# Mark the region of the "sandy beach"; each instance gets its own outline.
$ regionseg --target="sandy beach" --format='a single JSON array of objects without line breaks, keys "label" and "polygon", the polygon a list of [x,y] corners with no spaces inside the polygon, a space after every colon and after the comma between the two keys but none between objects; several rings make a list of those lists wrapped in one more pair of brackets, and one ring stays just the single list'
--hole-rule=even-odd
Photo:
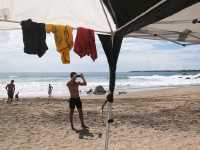
[{"label": "sandy beach", "polygon": [[[132,92],[125,95],[116,96],[113,106],[114,123],[112,124],[109,148],[111,150],[196,150],[200,150],[200,86],[187,86],[185,87],[171,88],[165,89],[144,91]],[[105,134],[105,125],[103,117],[101,113],[101,106],[104,101],[104,96],[86,96],[82,98],[86,124],[90,127],[89,130],[81,130],[77,111],[74,118],[75,123],[75,127],[80,130],[77,132],[71,130],[68,118],[69,109],[65,98],[55,98],[51,100],[50,104],[47,103],[47,99],[41,98],[25,98],[12,104],[8,104],[3,101],[0,101],[0,149],[3,150],[104,150]]]}]

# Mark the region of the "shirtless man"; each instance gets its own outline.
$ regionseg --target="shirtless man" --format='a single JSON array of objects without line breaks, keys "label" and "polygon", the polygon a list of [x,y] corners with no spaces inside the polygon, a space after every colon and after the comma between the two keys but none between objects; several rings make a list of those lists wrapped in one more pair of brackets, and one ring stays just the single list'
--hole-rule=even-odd
[{"label": "shirtless man", "polygon": [[10,84],[7,84],[6,87],[7,92],[8,96],[8,101],[6,102],[11,103],[13,100],[13,96],[15,91],[15,87],[14,80],[11,80]]},{"label": "shirtless man", "polygon": [[[74,128],[73,121],[73,115],[75,107],[76,107],[79,113],[79,116],[81,123],[82,128],[88,128],[84,123],[82,107],[82,103],[79,96],[79,86],[86,86],[87,84],[87,83],[83,75],[84,74],[77,75],[77,73],[73,72],[71,72],[70,76],[71,78],[69,82],[68,80],[67,86],[68,86],[71,98],[70,97],[69,104],[70,110],[69,117],[71,125],[72,130],[77,130]],[[76,81],[76,78],[79,77],[82,79],[82,82],[78,81]]]}]

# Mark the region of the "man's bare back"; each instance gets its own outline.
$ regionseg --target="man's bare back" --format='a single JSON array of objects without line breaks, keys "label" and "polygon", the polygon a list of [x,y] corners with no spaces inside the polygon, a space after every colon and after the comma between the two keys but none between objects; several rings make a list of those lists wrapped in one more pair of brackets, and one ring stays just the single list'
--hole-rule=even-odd
[{"label": "man's bare back", "polygon": [[[70,94],[71,97],[69,101],[69,105],[70,111],[69,116],[72,130],[77,130],[74,128],[73,121],[73,115],[75,107],[76,107],[79,113],[79,115],[82,127],[84,128],[88,128],[87,127],[84,123],[82,108],[82,104],[81,100],[79,96],[79,86],[83,86],[87,85],[87,83],[83,75],[84,74],[78,75],[74,72],[73,71],[70,75],[71,77],[70,81],[67,82],[67,84]],[[75,80],[79,77],[82,79],[82,82],[78,81]]]},{"label": "man's bare back", "polygon": [[15,85],[12,83],[8,84],[7,83],[6,90],[10,92],[14,92],[15,90]]}]

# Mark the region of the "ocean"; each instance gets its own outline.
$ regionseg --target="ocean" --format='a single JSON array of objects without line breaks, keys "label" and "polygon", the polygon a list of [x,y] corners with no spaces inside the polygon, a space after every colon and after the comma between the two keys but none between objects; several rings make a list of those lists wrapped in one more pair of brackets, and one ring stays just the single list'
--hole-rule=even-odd
[{"label": "ocean", "polygon": [[[117,73],[116,88],[116,93],[120,91],[131,91],[153,89],[157,89],[161,88],[181,86],[190,85],[200,85],[200,71],[192,70],[185,70],[181,71],[141,71],[119,72]],[[55,72],[47,73],[42,72],[32,73],[10,73],[0,73],[0,98],[4,98],[7,97],[5,88],[6,84],[10,82],[11,79],[15,80],[16,92],[20,92],[20,97],[48,97],[48,84],[52,84],[53,88],[53,96],[58,97],[69,96],[69,93],[65,83],[69,80],[69,73],[63,73],[65,72],[59,73]],[[86,95],[86,91],[92,88],[93,90],[96,86],[101,85],[107,90],[108,88],[109,74],[106,72],[88,72],[84,74],[88,84],[85,86],[80,88],[80,95]]]}]

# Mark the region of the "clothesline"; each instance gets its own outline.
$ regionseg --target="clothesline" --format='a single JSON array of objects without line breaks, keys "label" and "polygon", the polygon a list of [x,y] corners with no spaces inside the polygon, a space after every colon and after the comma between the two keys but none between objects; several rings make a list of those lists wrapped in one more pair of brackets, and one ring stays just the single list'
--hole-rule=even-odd
[{"label": "clothesline", "polygon": [[[21,22],[20,21],[5,19],[7,20],[3,19],[0,19],[0,22],[5,22],[16,23],[20,24]],[[108,32],[96,30],[94,32],[98,33],[103,34],[111,35],[111,32]],[[73,30],[77,30],[77,28],[76,27],[72,27]],[[14,28],[17,29],[19,28]],[[4,28],[3,30],[5,30]],[[0,28],[0,30],[1,30],[1,29]],[[9,30],[9,29],[8,28],[8,30]]]}]

